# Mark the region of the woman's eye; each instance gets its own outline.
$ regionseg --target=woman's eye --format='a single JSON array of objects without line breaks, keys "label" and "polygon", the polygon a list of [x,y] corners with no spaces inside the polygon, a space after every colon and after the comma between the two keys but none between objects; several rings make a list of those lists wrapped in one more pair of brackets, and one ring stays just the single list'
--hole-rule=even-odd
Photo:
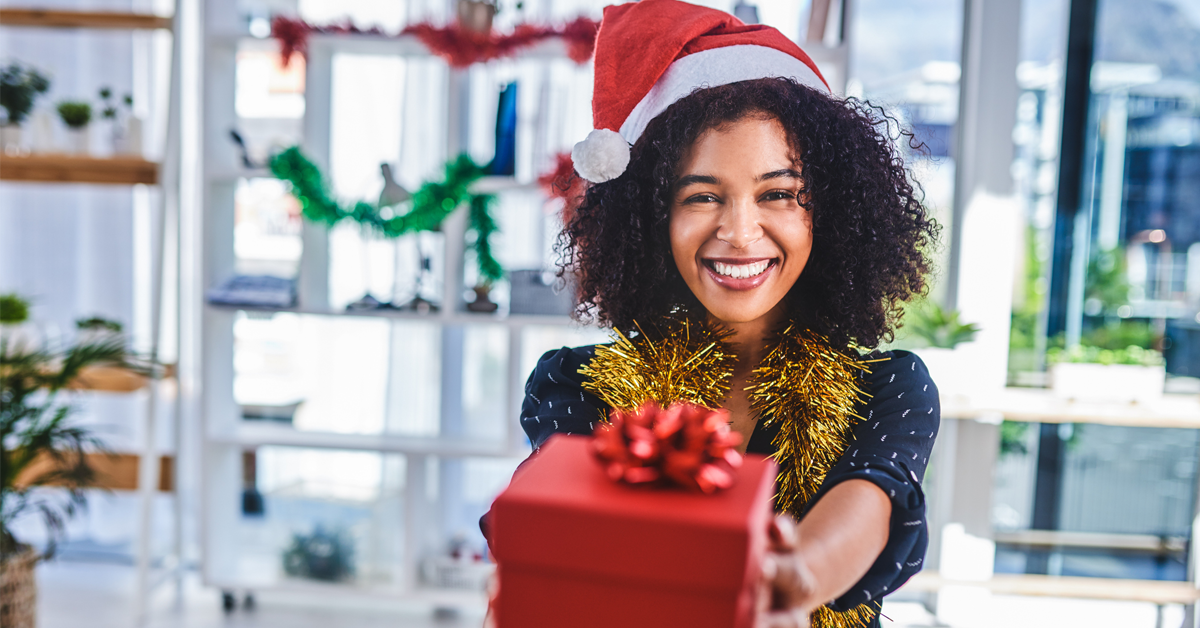
[{"label": "woman's eye", "polygon": [[708,194],[698,194],[687,198],[684,202],[688,204],[714,203],[719,201],[714,195]]},{"label": "woman's eye", "polygon": [[797,196],[795,193],[787,191],[773,191],[766,194],[763,198],[766,201],[791,200],[796,200]]}]

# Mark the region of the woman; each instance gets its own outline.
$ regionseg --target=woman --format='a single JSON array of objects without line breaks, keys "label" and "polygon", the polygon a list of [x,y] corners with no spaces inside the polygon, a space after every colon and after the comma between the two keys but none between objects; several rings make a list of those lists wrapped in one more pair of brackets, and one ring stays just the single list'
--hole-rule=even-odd
[{"label": "woman", "polygon": [[[927,251],[939,229],[923,208],[888,131],[891,119],[856,101],[833,98],[807,55],[772,28],[745,25],[723,13],[668,0],[647,0],[606,9],[597,42],[594,110],[597,130],[573,152],[577,172],[593,182],[562,234],[566,267],[579,277],[580,314],[622,333],[616,344],[555,350],[544,355],[528,381],[521,422],[536,450],[554,433],[588,433],[612,407],[628,407],[652,396],[662,403],[684,400],[727,409],[744,451],[775,456],[780,464],[778,509],[800,519],[794,527],[783,517],[772,532],[776,546],[764,569],[775,590],[772,612],[761,615],[763,626],[821,626],[878,626],[878,600],[920,569],[928,539],[920,483],[938,427],[938,393],[918,357],[902,351],[862,356],[858,351],[889,339],[900,318],[900,303],[926,291]],[[683,376],[662,365],[685,363],[696,367]]]}]

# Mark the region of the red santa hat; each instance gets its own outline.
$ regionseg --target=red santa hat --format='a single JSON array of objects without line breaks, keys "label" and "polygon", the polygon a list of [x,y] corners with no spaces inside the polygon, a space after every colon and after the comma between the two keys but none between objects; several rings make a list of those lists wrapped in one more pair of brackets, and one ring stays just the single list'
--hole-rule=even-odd
[{"label": "red santa hat", "polygon": [[672,0],[645,0],[605,8],[595,47],[593,110],[594,130],[573,148],[572,157],[577,173],[595,184],[617,178],[628,166],[631,145],[637,141],[652,120],[677,101],[700,89],[760,78],[787,77],[819,90],[830,90],[815,64],[803,50],[776,29],[761,25],[747,25],[728,13]]}]

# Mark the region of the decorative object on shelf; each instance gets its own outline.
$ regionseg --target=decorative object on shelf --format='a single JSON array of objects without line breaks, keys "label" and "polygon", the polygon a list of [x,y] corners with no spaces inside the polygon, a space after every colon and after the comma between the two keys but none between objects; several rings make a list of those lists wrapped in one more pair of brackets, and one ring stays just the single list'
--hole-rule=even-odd
[{"label": "decorative object on shelf", "polygon": [[1051,390],[1059,398],[1098,402],[1152,402],[1162,398],[1166,374],[1162,353],[1134,345],[1117,351],[1097,347],[1076,345],[1066,349],[1054,348],[1046,353],[1050,366]]},{"label": "decorative object on shelf", "polygon": [[981,329],[974,323],[963,323],[959,320],[960,314],[957,310],[945,310],[939,303],[927,301],[919,307],[912,310],[906,327],[911,334],[924,342],[930,347],[945,349],[953,349],[959,344],[972,341]]},{"label": "decorative object on shelf", "polygon": [[[514,56],[522,50],[541,41],[553,38],[561,39],[567,44],[567,56],[580,65],[591,59],[599,22],[586,17],[580,17],[559,27],[518,24],[510,34],[498,34],[492,31],[476,32],[457,24],[441,27],[428,23],[413,24],[403,29],[395,37],[415,36],[432,52],[446,60],[451,66],[460,68],[483,62]],[[301,20],[277,16],[272,21],[272,34],[280,43],[282,64],[286,67],[294,51],[305,54],[310,34],[357,34],[388,36],[378,27],[362,29],[348,23],[318,26]]]},{"label": "decorative object on shelf", "polygon": [[[35,562],[51,557],[59,541],[65,536],[65,523],[87,504],[84,488],[94,484],[97,474],[85,454],[105,449],[90,430],[70,423],[75,407],[59,397],[87,367],[114,366],[151,372],[145,365],[136,365],[120,338],[94,342],[74,342],[62,350],[28,342],[11,333],[13,326],[23,324],[28,318],[28,302],[13,293],[0,297],[0,398],[4,402],[0,409],[0,456],[0,504],[0,582],[5,586],[0,601],[0,623],[5,626],[33,626],[31,601],[36,597],[34,580],[26,574]],[[47,532],[48,543],[42,554],[15,538],[12,525],[24,515],[39,513]],[[65,493],[35,490],[48,485],[65,489]]]},{"label": "decorative object on shelf", "polygon": [[498,304],[490,300],[490,286],[478,285],[472,289],[476,298],[472,301],[466,304],[468,311],[479,313],[494,313],[498,308]]},{"label": "decorative object on shelf", "polygon": [[0,150],[7,152],[22,150],[21,127],[32,110],[38,97],[48,91],[50,84],[49,80],[35,68],[14,62],[0,70],[0,105],[6,110],[6,119],[4,124],[0,126]]},{"label": "decorative object on shelf", "polygon": [[99,90],[102,106],[101,117],[110,123],[112,150],[113,154],[122,155],[133,155],[141,153],[141,120],[133,115],[133,97],[129,94],[124,94],[119,107],[113,100],[113,94],[111,88],[103,87]]},{"label": "decorative object on shelf", "polygon": [[494,18],[498,10],[497,0],[458,0],[456,8],[458,26],[468,31],[485,35],[491,32]]},{"label": "decorative object on shelf", "polygon": [[352,542],[348,534],[339,531],[328,532],[318,525],[310,535],[293,534],[292,542],[283,554],[283,564],[285,572],[291,576],[334,582],[348,580],[354,577],[354,552]]},{"label": "decorative object on shelf", "polygon": [[250,421],[260,421],[286,424],[291,425],[296,412],[302,404],[304,400],[296,400],[291,402],[273,403],[244,403],[240,404],[242,419]]},{"label": "decorative object on shelf", "polygon": [[58,104],[56,109],[61,119],[68,128],[68,141],[70,152],[78,154],[87,154],[89,150],[89,138],[87,128],[91,121],[92,115],[92,109],[89,103],[81,101],[63,101]]},{"label": "decorative object on shelf", "polygon": [[512,81],[502,88],[498,99],[497,118],[495,133],[495,155],[492,161],[485,167],[486,174],[494,176],[515,176],[518,84]]},{"label": "decorative object on shelf", "polygon": [[303,216],[316,223],[332,226],[346,219],[354,220],[384,237],[393,238],[409,233],[436,230],[449,214],[465,203],[470,206],[468,227],[473,236],[470,247],[474,252],[481,282],[487,285],[503,277],[503,269],[491,251],[490,238],[497,228],[490,212],[494,196],[470,193],[470,186],[484,176],[484,170],[464,154],[446,163],[444,180],[426,182],[412,194],[407,212],[397,213],[392,207],[383,207],[364,201],[356,201],[349,210],[334,200],[318,167],[303,155],[297,147],[290,147],[270,160],[270,169],[276,177],[291,184],[292,194],[300,201]]},{"label": "decorative object on shelf", "polygon": [[634,485],[645,484],[674,485],[705,493],[729,488],[732,484],[735,470],[741,466],[743,458],[735,449],[742,439],[741,435],[729,429],[730,414],[726,409],[714,410],[686,402],[676,403],[666,408],[653,401],[648,401],[631,411],[614,409],[607,422],[597,426],[594,432],[594,451],[610,479]]},{"label": "decorative object on shelf", "polygon": [[906,311],[902,332],[918,346],[917,352],[941,392],[945,394],[965,394],[978,388],[983,384],[970,367],[970,362],[974,358],[956,349],[961,344],[971,342],[979,331],[979,325],[961,323],[958,310],[947,311],[934,301],[924,301]]},{"label": "decorative object on shelf", "polygon": [[538,269],[529,270],[513,270],[509,272],[510,296],[510,314],[569,316],[576,307],[574,283],[568,279],[561,290],[556,288],[557,278],[555,272]]},{"label": "decorative object on shelf", "polygon": [[246,142],[240,133],[235,129],[230,129],[230,138],[238,149],[241,162],[244,168],[250,170],[256,169],[264,167],[265,165],[251,159]]},{"label": "decorative object on shelf", "polygon": [[746,24],[756,24],[760,23],[760,19],[757,6],[746,2],[743,0],[739,0],[734,6],[732,12],[739,20]]},{"label": "decorative object on shelf", "polygon": [[561,219],[564,224],[568,223],[573,215],[575,209],[581,203],[586,192],[587,181],[576,174],[570,153],[565,152],[555,155],[555,164],[554,169],[544,173],[538,178],[538,182],[548,197],[562,200]]},{"label": "decorative object on shelf", "polygon": [[218,305],[272,308],[288,308],[296,306],[296,289],[294,280],[266,275],[234,275],[215,287],[208,290],[206,296],[209,303]]},{"label": "decorative object on shelf", "polygon": [[265,515],[265,498],[258,489],[257,478],[257,451],[253,449],[242,450],[242,473],[243,479],[242,502],[242,512],[243,516],[260,517]]},{"label": "decorative object on shelf", "polygon": [[95,343],[109,341],[117,341],[126,345],[126,339],[123,332],[125,327],[120,322],[99,316],[92,317],[76,320],[77,342]]},{"label": "decorative object on shelf", "polygon": [[386,163],[380,163],[380,169],[384,184],[379,196],[378,205],[380,208],[389,207],[394,207],[408,201],[412,198],[412,193],[402,186],[395,179],[390,164]]}]

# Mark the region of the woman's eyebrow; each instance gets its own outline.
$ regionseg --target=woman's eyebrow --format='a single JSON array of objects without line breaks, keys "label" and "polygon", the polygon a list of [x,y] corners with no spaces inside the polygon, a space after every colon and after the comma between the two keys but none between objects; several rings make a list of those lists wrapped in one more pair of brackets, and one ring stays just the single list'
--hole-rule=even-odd
[{"label": "woman's eyebrow", "polygon": [[802,179],[800,173],[793,169],[780,169],[760,175],[755,179],[759,182],[777,178],[785,177],[797,179]]},{"label": "woman's eyebrow", "polygon": [[677,190],[693,184],[706,184],[715,185],[719,184],[719,180],[715,177],[710,175],[685,175],[676,181],[674,188]]}]

